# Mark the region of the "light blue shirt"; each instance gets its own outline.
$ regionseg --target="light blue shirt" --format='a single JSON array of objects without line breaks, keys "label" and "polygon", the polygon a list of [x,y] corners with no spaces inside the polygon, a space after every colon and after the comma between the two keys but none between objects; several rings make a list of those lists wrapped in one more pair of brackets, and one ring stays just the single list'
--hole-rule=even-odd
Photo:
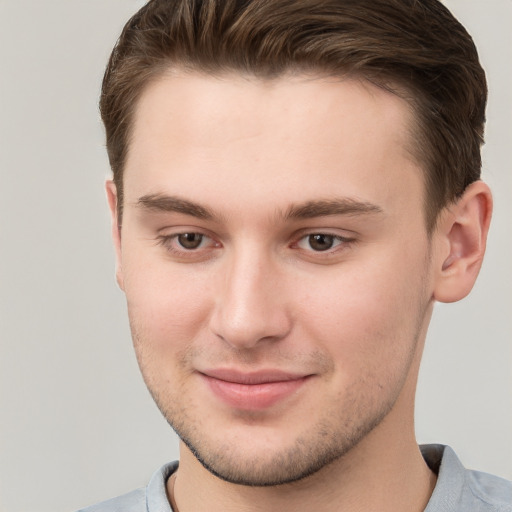
[{"label": "light blue shirt", "polygon": [[[424,458],[428,465],[438,476],[437,484],[424,512],[512,512],[512,482],[503,479],[489,474],[465,469],[453,450],[449,446],[437,445],[421,445],[421,450]],[[173,462],[165,465],[154,474],[146,488],[141,488],[116,498],[82,509],[77,512],[172,512],[166,493],[166,482],[169,477],[178,467],[178,462]]]}]

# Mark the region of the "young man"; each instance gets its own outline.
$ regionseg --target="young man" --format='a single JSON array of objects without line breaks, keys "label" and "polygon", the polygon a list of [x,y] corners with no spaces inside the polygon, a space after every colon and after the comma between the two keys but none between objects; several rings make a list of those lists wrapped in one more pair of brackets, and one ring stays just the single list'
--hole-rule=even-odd
[{"label": "young man", "polygon": [[180,459],[156,472],[148,487],[93,507],[87,511],[348,511],[470,511],[512,510],[512,486],[496,477],[465,470],[451,449],[440,445],[418,447],[414,433],[414,396],[421,355],[434,301],[454,302],[469,294],[481,265],[492,208],[491,191],[479,180],[486,94],[485,77],[469,34],[437,0],[253,0],[152,0],[128,22],[113,53],[104,79],[101,106],[114,178],[107,186],[117,258],[117,279],[126,296],[135,349],[144,379],[160,410],[182,440]]}]

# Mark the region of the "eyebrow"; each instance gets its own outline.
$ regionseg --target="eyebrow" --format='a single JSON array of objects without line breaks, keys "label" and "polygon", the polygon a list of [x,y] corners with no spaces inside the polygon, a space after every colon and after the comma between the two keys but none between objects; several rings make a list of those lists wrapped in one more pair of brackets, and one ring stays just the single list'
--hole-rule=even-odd
[{"label": "eyebrow", "polygon": [[[350,198],[337,198],[339,199],[318,200],[314,200],[292,205],[283,213],[278,212],[278,217],[294,220],[308,219],[318,217],[340,215],[354,216],[383,213],[382,208],[377,205],[364,201],[357,200]],[[145,209],[158,212],[179,213],[205,220],[218,220],[220,216],[215,214],[212,210],[197,203],[176,196],[172,196],[164,194],[148,194],[139,198],[136,205]]]},{"label": "eyebrow", "polygon": [[355,216],[371,214],[378,214],[383,213],[382,208],[377,205],[365,201],[361,201],[349,198],[326,200],[310,201],[300,204],[291,206],[286,212],[284,217],[288,219],[306,219],[325,216],[342,215]]},{"label": "eyebrow", "polygon": [[174,196],[159,194],[151,194],[140,197],[137,202],[137,205],[146,209],[159,212],[180,213],[202,219],[207,220],[211,220],[216,217],[211,210],[194,202]]}]

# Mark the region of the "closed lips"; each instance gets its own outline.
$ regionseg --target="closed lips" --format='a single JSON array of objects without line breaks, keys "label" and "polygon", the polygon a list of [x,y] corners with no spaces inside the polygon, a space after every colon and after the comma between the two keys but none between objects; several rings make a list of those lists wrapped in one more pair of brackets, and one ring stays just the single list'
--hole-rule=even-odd
[{"label": "closed lips", "polygon": [[293,374],[276,370],[245,373],[229,370],[213,370],[200,373],[214,395],[224,404],[236,409],[249,410],[260,410],[267,409],[296,393],[312,375]]}]

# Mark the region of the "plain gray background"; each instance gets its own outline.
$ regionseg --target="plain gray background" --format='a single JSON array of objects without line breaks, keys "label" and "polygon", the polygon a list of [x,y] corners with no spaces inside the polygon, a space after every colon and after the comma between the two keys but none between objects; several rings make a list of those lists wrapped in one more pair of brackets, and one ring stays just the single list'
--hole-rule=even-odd
[{"label": "plain gray background", "polygon": [[[0,510],[7,512],[65,512],[146,484],[152,472],[165,462],[177,457],[177,440],[153,404],[139,376],[131,346],[123,296],[114,283],[114,263],[102,183],[109,174],[97,104],[100,82],[107,57],[125,21],[143,2],[134,0],[0,0],[0,297],[1,303],[0,408]],[[496,207],[486,261],[473,295],[458,304],[437,306],[427,345],[418,392],[417,429],[419,442],[443,442],[453,446],[467,466],[512,478],[512,230],[511,136],[512,130],[512,0],[451,0],[446,2],[474,36],[488,75],[490,90],[487,137],[484,155],[484,176],[494,190]]]}]

